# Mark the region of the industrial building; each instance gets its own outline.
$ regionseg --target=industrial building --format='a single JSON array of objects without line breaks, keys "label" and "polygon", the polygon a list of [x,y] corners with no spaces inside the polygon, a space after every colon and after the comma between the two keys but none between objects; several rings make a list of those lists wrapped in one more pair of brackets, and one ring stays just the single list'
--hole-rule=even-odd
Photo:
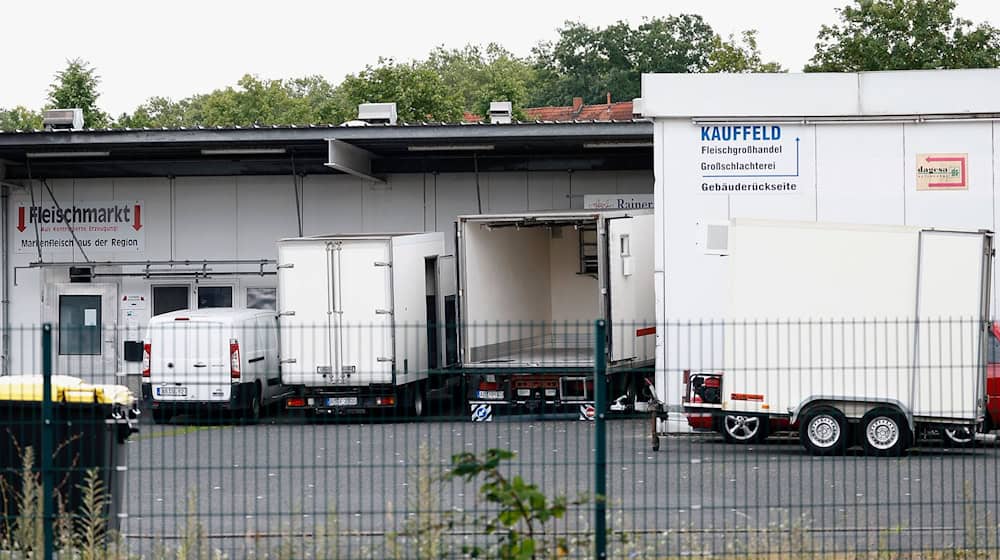
[{"label": "industrial building", "polygon": [[[497,103],[488,123],[397,123],[393,104],[362,105],[358,120],[339,126],[82,130],[73,125],[73,111],[53,114],[51,130],[0,133],[0,180],[3,186],[2,267],[3,374],[40,371],[38,324],[59,324],[53,345],[56,371],[86,376],[139,373],[143,329],[152,315],[185,308],[226,307],[274,308],[276,296],[276,240],[287,237],[335,233],[442,231],[453,248],[454,219],[459,214],[582,208],[588,195],[603,195],[635,204],[635,194],[648,201],[653,189],[652,124],[642,119],[557,122],[513,122],[509,103]],[[83,332],[83,336],[61,337],[59,332]]]}]

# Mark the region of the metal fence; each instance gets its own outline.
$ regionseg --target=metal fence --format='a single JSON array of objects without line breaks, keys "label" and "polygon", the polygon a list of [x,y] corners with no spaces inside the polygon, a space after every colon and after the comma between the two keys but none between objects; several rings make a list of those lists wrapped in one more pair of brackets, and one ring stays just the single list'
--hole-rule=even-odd
[{"label": "metal fence", "polygon": [[[48,327],[11,330],[19,373],[56,375],[0,378],[0,558],[564,558],[999,558],[1000,462],[989,432],[1000,403],[1000,331],[974,320],[681,323],[649,326],[596,323],[476,326],[477,336],[493,341],[478,364],[452,364],[447,354],[460,346],[435,326],[411,325],[395,341],[396,350],[411,345],[426,356],[408,363],[369,361],[323,342],[323,327],[276,333],[255,325],[234,334],[205,328],[166,340],[150,333],[134,375],[114,375],[100,356],[61,354],[88,346],[87,340],[66,344],[65,337],[89,336]],[[635,356],[661,355],[657,369],[641,360],[609,361],[610,344],[632,344]],[[379,326],[352,326],[368,334],[347,341],[379,359]],[[276,338],[274,366],[282,368],[272,396],[266,389],[274,371],[252,369]],[[322,383],[317,390],[284,383],[304,363]],[[367,392],[348,388],[376,370],[391,374]],[[127,384],[137,399],[138,414],[110,384]],[[60,376],[59,364],[71,364],[83,384]],[[306,338],[293,362],[279,349]],[[403,382],[406,375],[420,378],[418,391]],[[500,332],[510,341],[507,349],[494,341]],[[476,416],[489,403],[489,418]]]}]

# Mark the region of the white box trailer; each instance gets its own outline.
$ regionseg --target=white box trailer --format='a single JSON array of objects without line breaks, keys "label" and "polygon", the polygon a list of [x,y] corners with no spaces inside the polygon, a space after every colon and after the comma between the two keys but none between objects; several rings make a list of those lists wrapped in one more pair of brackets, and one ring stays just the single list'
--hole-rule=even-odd
[{"label": "white box trailer", "polygon": [[[687,382],[722,377],[715,404],[709,397],[686,403],[686,409],[717,408],[717,414],[757,419],[766,427],[774,417],[798,426],[801,443],[814,454],[833,454],[853,445],[852,430],[867,453],[898,454],[908,447],[924,427],[975,426],[985,414],[985,370],[989,331],[990,279],[993,252],[991,232],[930,229],[907,226],[875,226],[737,219],[728,225],[728,316],[723,328],[724,366],[722,373],[695,372],[685,376]],[[709,394],[689,385],[686,395]]]},{"label": "white box trailer", "polygon": [[[733,74],[645,74],[642,78],[643,117],[653,119],[656,225],[657,394],[669,410],[669,420],[657,423],[659,431],[689,431],[682,407],[683,369],[722,369],[722,344],[707,344],[716,333],[713,325],[726,315],[727,266],[713,246],[714,224],[737,218],[796,220],[832,223],[885,224],[969,230],[1000,228],[1000,128],[994,120],[1000,109],[1000,69],[964,69],[843,73]],[[1000,316],[1000,304],[993,302],[993,317]],[[993,292],[1000,288],[995,274]]]},{"label": "white box trailer", "polygon": [[641,375],[651,376],[655,356],[653,272],[653,215],[648,211],[576,211],[459,216],[457,222],[461,361],[472,421],[490,421],[498,408],[537,412],[568,408],[588,419],[594,416],[593,372],[595,356],[594,321],[601,318],[608,322],[607,355],[609,396],[621,406],[632,406],[645,388]]},{"label": "white box trailer", "polygon": [[442,233],[329,235],[279,240],[278,249],[278,299],[283,383],[295,392],[286,402],[286,408],[333,414],[402,409],[417,415],[425,414],[427,392],[449,382],[449,376],[431,374],[457,361],[457,352],[446,347],[455,338],[445,332],[445,324],[454,325],[454,259],[446,253]]}]

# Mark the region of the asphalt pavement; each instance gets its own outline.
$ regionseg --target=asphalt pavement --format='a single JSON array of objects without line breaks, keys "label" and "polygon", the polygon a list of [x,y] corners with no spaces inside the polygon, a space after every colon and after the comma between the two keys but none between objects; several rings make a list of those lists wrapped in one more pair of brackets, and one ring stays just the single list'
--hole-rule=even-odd
[{"label": "asphalt pavement", "polygon": [[[419,557],[428,538],[440,540],[449,556],[460,554],[462,545],[490,545],[496,538],[483,534],[481,519],[495,512],[478,491],[479,483],[442,477],[455,454],[498,448],[514,451],[517,457],[502,466],[501,473],[538,485],[548,496],[562,495],[583,505],[571,505],[563,518],[552,522],[548,533],[579,543],[572,551],[582,555],[591,541],[593,524],[594,424],[582,421],[522,419],[477,425],[464,421],[309,423],[284,418],[255,425],[147,425],[130,441],[123,531],[128,549],[142,554],[157,547],[173,549],[193,539],[234,559],[290,547],[301,547],[291,557]],[[608,421],[608,508],[615,555],[641,557],[718,555],[724,553],[793,553],[820,551],[940,550],[996,546],[1000,503],[999,448],[947,449],[931,441],[899,458],[866,457],[857,449],[842,457],[812,458],[790,437],[750,446],[729,445],[713,434],[665,437],[659,451],[651,451],[647,419],[619,419]]]}]

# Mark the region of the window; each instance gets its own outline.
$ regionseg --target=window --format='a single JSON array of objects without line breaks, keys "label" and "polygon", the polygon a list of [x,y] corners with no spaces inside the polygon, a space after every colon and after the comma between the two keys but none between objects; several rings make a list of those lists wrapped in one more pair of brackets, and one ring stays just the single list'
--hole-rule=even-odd
[{"label": "window", "polygon": [[189,288],[187,285],[174,285],[170,286],[162,285],[152,285],[153,315],[159,315],[173,311],[187,309],[189,306],[189,296],[188,292]]},{"label": "window", "polygon": [[211,308],[231,308],[233,305],[232,290],[234,289],[230,286],[198,286],[198,309]]},{"label": "window", "polygon": [[276,310],[276,288],[270,287],[247,287],[246,292],[247,297],[246,306],[249,309],[253,309]]},{"label": "window", "polygon": [[101,355],[101,295],[59,295],[59,355]]}]

